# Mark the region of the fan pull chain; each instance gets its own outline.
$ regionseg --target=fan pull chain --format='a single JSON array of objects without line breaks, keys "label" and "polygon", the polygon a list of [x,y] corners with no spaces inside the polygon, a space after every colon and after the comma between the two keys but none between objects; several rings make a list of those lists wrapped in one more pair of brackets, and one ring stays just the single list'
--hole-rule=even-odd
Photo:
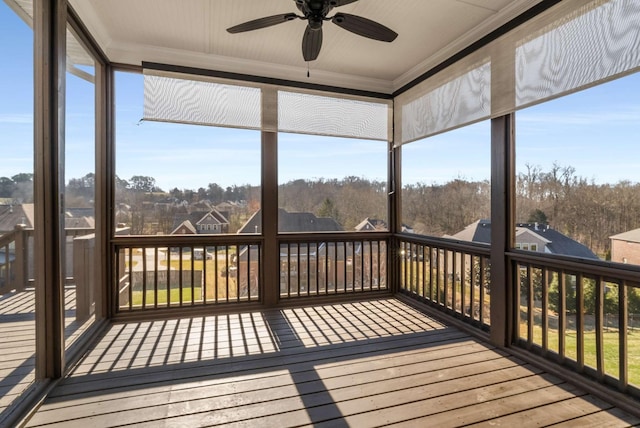
[{"label": "fan pull chain", "polygon": [[310,75],[309,62],[307,62],[307,78],[310,78]]}]

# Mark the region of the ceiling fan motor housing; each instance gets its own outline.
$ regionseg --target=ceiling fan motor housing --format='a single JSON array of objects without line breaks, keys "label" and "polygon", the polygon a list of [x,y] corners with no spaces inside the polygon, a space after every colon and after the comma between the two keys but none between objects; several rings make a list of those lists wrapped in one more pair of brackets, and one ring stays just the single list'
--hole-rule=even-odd
[{"label": "ceiling fan motor housing", "polygon": [[307,23],[303,37],[302,44],[303,60],[307,61],[313,61],[318,57],[322,44],[323,36],[322,27],[324,21],[330,20],[341,28],[364,37],[380,41],[391,42],[397,37],[397,33],[381,24],[363,17],[344,13],[339,13],[330,18],[326,17],[334,7],[340,7],[353,3],[359,0],[294,0],[296,6],[302,15],[291,13],[280,14],[256,19],[228,28],[228,32],[233,34],[268,27],[296,19],[305,19]]}]

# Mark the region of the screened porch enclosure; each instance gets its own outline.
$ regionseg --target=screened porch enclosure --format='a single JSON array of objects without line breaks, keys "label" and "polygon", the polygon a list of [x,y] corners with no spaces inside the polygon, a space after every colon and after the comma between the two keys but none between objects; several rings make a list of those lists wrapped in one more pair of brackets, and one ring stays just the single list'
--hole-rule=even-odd
[{"label": "screened porch enclosure", "polygon": [[[416,0],[411,6],[426,18],[431,6],[443,14],[470,11],[455,36],[443,28],[440,46],[402,38],[414,34],[408,5],[385,12],[382,0],[360,0],[335,6],[398,26],[398,45],[372,45],[356,38],[352,57],[341,52],[353,34],[334,36],[327,27],[323,58],[301,67],[298,52],[269,50],[277,38],[292,39],[284,25],[264,34],[264,53],[227,34],[225,16],[235,23],[258,12],[278,13],[265,4],[250,8],[197,1],[188,6],[162,0],[151,13],[148,5],[115,0],[110,9],[98,0],[4,0],[3,13],[30,29],[33,40],[33,167],[31,200],[11,192],[6,213],[19,208],[34,213],[0,234],[0,317],[2,336],[0,424],[33,426],[186,425],[431,425],[543,424],[634,426],[640,424],[640,257],[634,258],[632,238],[640,223],[633,213],[640,180],[635,178],[631,139],[640,107],[633,98],[640,62],[640,4],[637,0],[493,1],[491,7],[461,2],[435,7]],[[600,145],[628,151],[630,159],[609,182],[590,179],[554,162],[549,173],[528,163],[540,152],[571,145],[576,160],[607,158],[584,143],[577,129],[589,122],[601,123]],[[556,103],[612,83],[628,96],[611,112],[564,118]],[[561,121],[576,138],[558,143],[542,130]],[[73,150],[91,146],[88,172],[75,168]],[[409,52],[424,52],[423,62],[411,61]]]}]

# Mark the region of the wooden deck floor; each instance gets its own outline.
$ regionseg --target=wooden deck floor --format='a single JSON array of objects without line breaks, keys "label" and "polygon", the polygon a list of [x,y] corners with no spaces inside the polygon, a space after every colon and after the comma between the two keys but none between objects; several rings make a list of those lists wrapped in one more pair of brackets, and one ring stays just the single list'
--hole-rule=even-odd
[{"label": "wooden deck floor", "polygon": [[[19,292],[13,292],[0,296],[0,413],[23,392],[33,383],[35,376],[35,295],[34,289],[29,289]],[[82,331],[86,325],[79,325],[75,320],[75,289],[70,287],[65,290],[65,335],[67,343],[72,343]]]},{"label": "wooden deck floor", "polygon": [[231,315],[113,325],[70,375],[59,384],[27,426],[97,427],[116,426],[157,427],[241,426],[260,427],[314,426],[341,427],[397,426],[438,427],[478,425],[514,427],[561,425],[579,427],[630,426],[640,424],[640,420],[526,363],[439,322],[394,299],[390,299]]}]

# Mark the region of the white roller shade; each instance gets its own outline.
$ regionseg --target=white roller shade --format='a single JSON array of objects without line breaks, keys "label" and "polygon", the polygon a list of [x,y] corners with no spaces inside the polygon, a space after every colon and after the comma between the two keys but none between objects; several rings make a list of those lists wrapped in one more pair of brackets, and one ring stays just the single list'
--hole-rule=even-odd
[{"label": "white roller shade", "polygon": [[550,26],[541,30],[516,48],[515,56],[516,70],[516,108],[538,102],[598,83],[640,67],[640,0],[613,0],[611,1],[597,1],[576,10],[570,15],[558,20]]},{"label": "white roller shade", "polygon": [[285,132],[378,140],[389,141],[390,106],[388,102],[371,102],[342,98],[314,95],[296,92],[278,91],[278,131]]},{"label": "white roller shade", "polygon": [[214,82],[179,78],[156,75],[145,71],[144,80],[144,120],[146,120],[253,129],[261,129],[261,92],[259,88],[218,83]]},{"label": "white roller shade", "polygon": [[617,78],[640,69],[640,0],[564,0],[551,8],[395,98],[395,144],[403,144],[490,117],[496,117]]},{"label": "white roller shade", "polygon": [[491,112],[491,64],[486,62],[414,99],[401,105],[401,126],[402,136],[400,144],[409,142],[480,120],[488,118]]}]

